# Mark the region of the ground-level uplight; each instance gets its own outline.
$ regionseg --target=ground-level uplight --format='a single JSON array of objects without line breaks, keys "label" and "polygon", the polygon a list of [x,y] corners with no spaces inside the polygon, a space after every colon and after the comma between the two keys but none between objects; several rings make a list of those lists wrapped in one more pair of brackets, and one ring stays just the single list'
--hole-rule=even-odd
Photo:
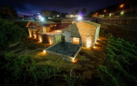
[{"label": "ground-level uplight", "polygon": [[89,40],[87,40],[86,47],[89,48],[91,47],[91,41]]},{"label": "ground-level uplight", "polygon": [[43,53],[46,53],[46,50],[43,50]]},{"label": "ground-level uplight", "polygon": [[72,57],[72,62],[76,62],[74,57],[73,59]]},{"label": "ground-level uplight", "polygon": [[36,34],[34,34],[34,38],[36,38]]},{"label": "ground-level uplight", "polygon": [[39,41],[42,42],[42,38],[41,37]]},{"label": "ground-level uplight", "polygon": [[32,37],[31,33],[30,36],[31,37]]}]

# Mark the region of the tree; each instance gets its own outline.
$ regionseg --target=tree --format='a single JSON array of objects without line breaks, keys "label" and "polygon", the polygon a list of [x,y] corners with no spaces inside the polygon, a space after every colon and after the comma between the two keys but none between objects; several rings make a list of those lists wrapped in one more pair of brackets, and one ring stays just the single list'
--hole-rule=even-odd
[{"label": "tree", "polygon": [[95,11],[91,11],[88,15],[90,18],[94,13],[95,15]]},{"label": "tree", "polygon": [[86,7],[85,9],[84,7],[81,11],[85,14],[87,13]]},{"label": "tree", "polygon": [[3,51],[8,49],[9,45],[9,44],[17,42],[22,38],[25,38],[27,36],[25,30],[16,25],[15,26],[13,21],[11,21],[4,19],[0,19],[0,42],[1,40],[0,45],[0,51]]},{"label": "tree", "polygon": [[76,16],[79,12],[79,10],[75,10],[75,11]]}]

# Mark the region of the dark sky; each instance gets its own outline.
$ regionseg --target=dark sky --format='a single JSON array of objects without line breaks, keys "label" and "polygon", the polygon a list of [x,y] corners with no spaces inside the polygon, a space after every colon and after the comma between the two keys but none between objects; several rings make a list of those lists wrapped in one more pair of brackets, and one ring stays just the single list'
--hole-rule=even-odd
[{"label": "dark sky", "polygon": [[17,9],[17,13],[19,14],[28,15],[33,15],[35,13],[41,12],[41,10],[48,10],[52,11],[54,10],[65,13],[68,12],[66,13],[70,13],[76,10],[77,9],[81,10],[81,9],[85,7],[89,13],[89,11],[95,11],[96,11],[96,10],[104,8],[110,5],[112,5],[120,2],[124,0],[1,0],[1,3],[0,4],[5,5],[12,6],[16,11]]}]

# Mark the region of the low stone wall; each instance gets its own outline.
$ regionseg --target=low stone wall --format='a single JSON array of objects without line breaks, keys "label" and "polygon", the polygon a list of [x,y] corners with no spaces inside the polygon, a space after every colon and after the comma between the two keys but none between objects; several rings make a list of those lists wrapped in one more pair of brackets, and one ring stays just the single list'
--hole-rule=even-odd
[{"label": "low stone wall", "polygon": [[137,25],[137,18],[101,18],[97,20],[99,21],[97,22],[102,23],[114,24],[126,26],[136,27]]}]

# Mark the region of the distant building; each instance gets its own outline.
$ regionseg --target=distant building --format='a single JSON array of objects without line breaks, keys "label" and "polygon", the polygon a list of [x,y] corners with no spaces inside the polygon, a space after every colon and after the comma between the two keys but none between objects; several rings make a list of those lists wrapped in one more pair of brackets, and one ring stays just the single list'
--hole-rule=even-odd
[{"label": "distant building", "polygon": [[69,14],[71,15],[66,15],[66,18],[75,18],[79,16],[77,15]]},{"label": "distant building", "polygon": [[[120,15],[122,11],[123,12],[127,14],[134,13],[132,12],[137,13],[137,4],[136,2],[135,4],[136,0],[125,0],[121,2],[114,5],[112,5],[102,9],[96,11],[97,14],[98,12],[98,15],[110,16],[112,14],[116,15]],[[92,16],[97,16],[95,14]]]},{"label": "distant building", "polygon": [[0,6],[0,14],[1,18],[10,18],[17,17],[17,11],[12,8],[11,6],[1,5]]},{"label": "distant building", "polygon": [[52,17],[52,12],[48,10],[42,10],[42,11],[41,15],[45,17]]},{"label": "distant building", "polygon": [[56,11],[51,11],[54,18],[61,18],[61,13]]},{"label": "distant building", "polygon": [[43,10],[41,14],[43,16],[47,18],[47,19],[51,17],[54,18],[61,18],[61,13],[56,11]]},{"label": "distant building", "polygon": [[67,13],[61,13],[61,17],[65,18],[67,14],[68,16],[68,13]]}]

